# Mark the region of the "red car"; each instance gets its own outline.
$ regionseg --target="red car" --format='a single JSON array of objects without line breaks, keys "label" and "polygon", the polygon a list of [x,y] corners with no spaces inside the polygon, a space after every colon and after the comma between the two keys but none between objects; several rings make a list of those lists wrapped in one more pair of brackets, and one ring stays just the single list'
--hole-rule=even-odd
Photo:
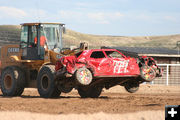
[{"label": "red car", "polygon": [[156,64],[153,58],[149,57],[145,57],[135,58],[127,57],[117,50],[115,49],[94,49],[90,50],[85,50],[76,54],[73,56],[67,56],[63,57],[58,61],[57,62],[55,67],[56,71],[56,80],[59,84],[59,88],[61,91],[66,93],[71,91],[73,89],[71,88],[76,88],[81,97],[99,97],[103,88],[109,89],[111,87],[118,85],[124,86],[127,91],[132,93],[137,91],[139,87],[139,84],[143,82],[148,82],[152,81],[155,77],[160,76],[161,76],[161,70]]}]

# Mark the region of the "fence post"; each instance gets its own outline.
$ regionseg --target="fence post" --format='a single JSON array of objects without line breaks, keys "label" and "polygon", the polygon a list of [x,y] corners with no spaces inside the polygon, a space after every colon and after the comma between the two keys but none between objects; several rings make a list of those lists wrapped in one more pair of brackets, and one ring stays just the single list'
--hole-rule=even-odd
[{"label": "fence post", "polygon": [[166,81],[166,85],[170,84],[169,83],[169,65],[167,63],[167,68],[166,73],[167,71],[166,77],[167,77]]},{"label": "fence post", "polygon": [[154,84],[154,81],[152,81],[151,84]]}]

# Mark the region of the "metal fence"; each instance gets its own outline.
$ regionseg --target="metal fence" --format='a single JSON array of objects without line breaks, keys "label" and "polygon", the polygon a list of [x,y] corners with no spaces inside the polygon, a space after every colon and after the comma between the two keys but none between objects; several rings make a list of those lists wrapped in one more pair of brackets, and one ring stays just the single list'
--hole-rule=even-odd
[{"label": "metal fence", "polygon": [[158,64],[159,67],[163,68],[163,76],[161,77],[159,77],[152,81],[151,84],[158,84],[167,85],[171,85],[180,86],[180,64]]}]

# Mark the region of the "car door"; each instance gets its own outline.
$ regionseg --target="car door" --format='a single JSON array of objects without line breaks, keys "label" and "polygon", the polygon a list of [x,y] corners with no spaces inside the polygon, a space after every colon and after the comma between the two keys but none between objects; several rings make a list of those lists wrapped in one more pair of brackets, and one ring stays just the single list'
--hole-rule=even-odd
[{"label": "car door", "polygon": [[93,51],[91,55],[90,54],[89,65],[93,66],[94,70],[94,76],[103,76],[108,75],[108,74],[110,71],[110,67],[111,67],[108,59],[105,55],[103,51]]},{"label": "car door", "polygon": [[117,76],[128,75],[130,74],[129,67],[129,59],[128,59],[123,55],[121,54],[117,51],[105,51],[105,53],[108,57],[111,64],[110,71],[111,71],[109,75],[111,74],[113,76]]}]

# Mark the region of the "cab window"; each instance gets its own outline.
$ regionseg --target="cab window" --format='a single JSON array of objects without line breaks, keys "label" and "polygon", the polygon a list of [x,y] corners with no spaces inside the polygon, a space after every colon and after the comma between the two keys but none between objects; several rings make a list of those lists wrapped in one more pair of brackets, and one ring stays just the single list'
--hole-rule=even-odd
[{"label": "cab window", "polygon": [[36,26],[22,26],[21,39],[21,46],[22,48],[29,47],[34,47],[35,45],[34,41],[35,42],[34,40],[36,36],[37,38],[37,30]]},{"label": "cab window", "polygon": [[27,47],[28,37],[28,26],[24,26],[22,27],[21,38],[21,47],[24,47],[22,48]]},{"label": "cab window", "polygon": [[29,36],[28,34],[29,40],[29,44],[28,42],[29,47],[33,47],[37,46],[37,26],[29,26]]}]

